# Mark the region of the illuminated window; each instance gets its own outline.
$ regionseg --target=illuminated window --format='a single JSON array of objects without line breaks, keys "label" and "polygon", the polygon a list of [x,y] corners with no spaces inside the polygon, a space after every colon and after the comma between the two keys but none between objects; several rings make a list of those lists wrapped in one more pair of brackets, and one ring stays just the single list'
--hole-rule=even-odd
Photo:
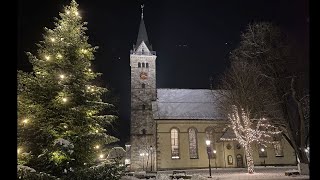
[{"label": "illuminated window", "polygon": [[283,148],[281,143],[282,135],[280,134],[276,135],[274,135],[273,140],[274,140],[273,147],[274,145],[275,155],[276,157],[280,157],[284,156],[283,152]]},{"label": "illuminated window", "polygon": [[174,128],[172,129],[171,130],[171,145],[172,159],[179,159],[179,138],[178,129]]},{"label": "illuminated window", "polygon": [[141,67],[141,63],[139,61],[138,66],[139,69]]},{"label": "illuminated window", "polygon": [[206,140],[210,140],[210,142],[211,151],[212,157],[211,155],[212,159],[216,158],[216,154],[212,152],[214,151],[212,150],[216,150],[215,147],[214,131],[214,129],[210,127],[208,127],[208,129],[207,127],[205,131],[206,133]]},{"label": "illuminated window", "polygon": [[197,159],[198,157],[197,141],[197,132],[195,128],[190,128],[189,131],[189,149],[190,159]]}]

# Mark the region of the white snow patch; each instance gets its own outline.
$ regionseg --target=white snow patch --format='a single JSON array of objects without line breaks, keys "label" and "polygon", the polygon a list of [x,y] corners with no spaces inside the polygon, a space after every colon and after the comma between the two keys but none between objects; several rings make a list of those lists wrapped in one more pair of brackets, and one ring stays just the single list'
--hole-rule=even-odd
[{"label": "white snow patch", "polygon": [[59,138],[54,141],[54,145],[56,145],[58,143],[64,147],[74,148],[74,145],[69,141],[62,138]]},{"label": "white snow patch", "polygon": [[18,170],[28,171],[32,172],[36,172],[36,170],[27,166],[19,165],[18,166]]}]

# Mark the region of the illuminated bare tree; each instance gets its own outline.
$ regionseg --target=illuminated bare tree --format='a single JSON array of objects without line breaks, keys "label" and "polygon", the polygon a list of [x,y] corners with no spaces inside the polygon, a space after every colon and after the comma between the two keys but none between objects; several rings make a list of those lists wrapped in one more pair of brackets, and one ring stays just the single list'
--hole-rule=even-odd
[{"label": "illuminated bare tree", "polygon": [[247,112],[243,109],[239,109],[235,106],[233,106],[233,111],[228,116],[232,128],[236,136],[235,138],[221,138],[221,140],[235,140],[239,142],[243,146],[245,150],[248,169],[248,173],[250,174],[254,173],[254,165],[252,151],[252,143],[256,142],[266,147],[268,144],[273,143],[273,135],[279,134],[282,132],[277,130],[277,128],[271,125],[266,118],[262,118],[257,120],[250,119],[249,112]]}]

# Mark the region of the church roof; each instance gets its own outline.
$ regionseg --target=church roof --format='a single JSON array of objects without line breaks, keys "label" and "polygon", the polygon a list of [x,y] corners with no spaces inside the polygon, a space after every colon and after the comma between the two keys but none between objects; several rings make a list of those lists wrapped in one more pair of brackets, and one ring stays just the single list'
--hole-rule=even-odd
[{"label": "church roof", "polygon": [[218,111],[217,105],[221,96],[217,92],[216,90],[202,89],[157,89],[157,100],[152,103],[152,106],[154,119],[160,119],[164,120],[166,119],[197,120],[225,120],[226,118],[221,114]]}]

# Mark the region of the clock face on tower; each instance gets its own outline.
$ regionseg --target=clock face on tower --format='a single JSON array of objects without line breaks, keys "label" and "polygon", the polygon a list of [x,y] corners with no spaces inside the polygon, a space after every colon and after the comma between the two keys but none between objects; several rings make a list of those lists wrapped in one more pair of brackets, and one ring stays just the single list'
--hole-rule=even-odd
[{"label": "clock face on tower", "polygon": [[146,72],[141,72],[140,74],[140,78],[144,80],[148,78],[148,76]]}]

